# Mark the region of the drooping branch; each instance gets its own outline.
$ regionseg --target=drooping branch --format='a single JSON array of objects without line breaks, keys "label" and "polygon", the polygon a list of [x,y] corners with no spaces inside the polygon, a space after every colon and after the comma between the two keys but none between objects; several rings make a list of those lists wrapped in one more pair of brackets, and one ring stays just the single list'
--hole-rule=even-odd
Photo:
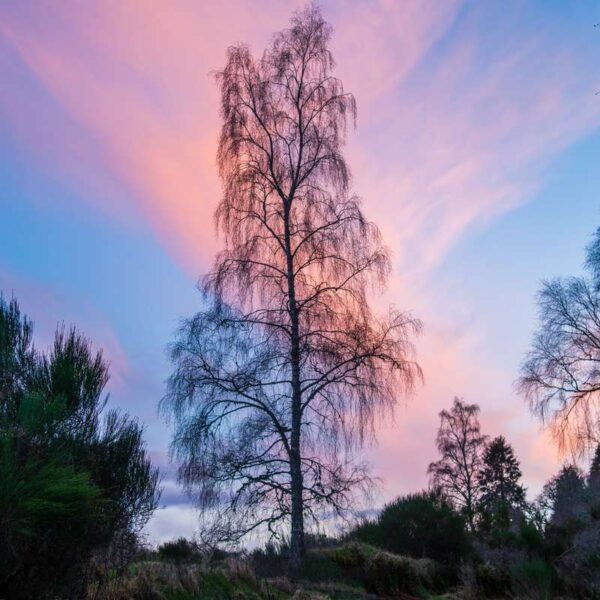
[{"label": "drooping branch", "polygon": [[556,280],[545,283],[539,297],[540,326],[522,368],[519,384],[521,391],[529,401],[532,409],[543,421],[549,423],[562,450],[580,452],[595,444],[600,418],[600,297],[590,282],[583,278],[572,278],[564,281]]},{"label": "drooping branch", "polygon": [[300,553],[303,518],[326,508],[341,514],[351,505],[354,491],[370,481],[366,470],[351,454],[373,433],[376,416],[392,410],[399,396],[410,391],[421,373],[414,360],[411,340],[421,324],[409,315],[393,310],[378,316],[369,306],[369,291],[385,284],[391,265],[377,227],[363,216],[359,199],[350,194],[350,171],[342,154],[347,118],[356,119],[355,100],[332,74],[333,61],[327,46],[332,30],[313,5],[293,16],[291,28],[280,33],[260,59],[253,58],[245,45],[229,48],[226,66],[217,78],[221,93],[222,127],[217,159],[224,192],[214,220],[224,237],[224,247],[200,285],[208,308],[184,324],[170,353],[175,367],[162,408],[175,418],[177,431],[173,446],[174,455],[182,461],[180,477],[201,503],[230,522],[227,528],[221,523],[216,530],[235,538],[262,525],[274,531],[284,522],[292,522],[292,546]]}]

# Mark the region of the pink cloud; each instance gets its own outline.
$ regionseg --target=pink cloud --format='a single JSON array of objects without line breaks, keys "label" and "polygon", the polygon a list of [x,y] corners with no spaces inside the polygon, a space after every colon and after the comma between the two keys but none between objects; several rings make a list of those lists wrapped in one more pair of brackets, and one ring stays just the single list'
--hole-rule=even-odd
[{"label": "pink cloud", "polygon": [[[12,48],[72,121],[68,136],[47,126],[32,129],[30,111],[46,111],[43,99],[37,104],[27,97],[27,113],[23,111],[17,87],[3,102],[4,112],[10,116],[16,136],[30,146],[43,148],[41,159],[45,162],[61,161],[70,182],[79,180],[79,188],[101,185],[89,171],[94,169],[122,190],[120,194],[93,193],[86,195],[115,217],[132,219],[136,216],[149,222],[165,245],[194,275],[210,260],[214,249],[211,215],[220,194],[214,161],[218,130],[218,100],[216,87],[209,74],[222,65],[226,46],[242,38],[258,50],[267,43],[272,32],[286,23],[291,6],[273,2],[271,10],[264,10],[260,25],[255,21],[253,3],[235,1],[226,6],[171,2],[167,12],[161,2],[145,2],[141,11],[139,3],[110,1],[97,6],[66,1],[59,10],[54,3],[41,2],[34,11],[5,8],[0,31],[5,42]],[[376,12],[370,4],[362,4],[342,14],[338,38],[343,52],[361,52],[365,35],[381,44],[368,46],[373,64],[381,64],[382,71],[373,68],[362,90],[369,90],[371,99],[386,91],[391,80],[397,82],[414,66],[447,25],[456,4],[452,3],[441,10],[436,3],[408,2],[400,12],[384,1]],[[387,60],[375,61],[380,53]],[[352,55],[345,60],[352,65]]]},{"label": "pink cloud", "polygon": [[[337,29],[333,44],[339,61],[339,73],[359,100],[359,130],[349,146],[358,190],[365,196],[367,212],[383,224],[402,271],[424,273],[440,262],[466,230],[486,222],[523,202],[540,186],[544,169],[556,153],[600,124],[600,109],[594,92],[589,51],[573,42],[558,40],[556,27],[532,33],[517,29],[493,48],[488,47],[483,10],[475,10],[462,35],[433,60],[433,47],[446,37],[464,6],[464,2],[381,2],[325,3],[324,12]],[[19,84],[10,87],[0,103],[0,109],[17,137],[50,165],[58,162],[78,191],[115,217],[148,222],[166,247],[194,276],[210,262],[215,246],[211,215],[220,194],[214,160],[218,128],[218,95],[210,73],[222,65],[227,44],[247,40],[257,52],[267,43],[272,32],[286,23],[291,7],[286,3],[270,2],[257,22],[254,3],[241,0],[225,3],[198,4],[181,0],[169,3],[110,0],[101,4],[72,2],[3,6],[0,34],[69,119],[55,128],[47,122],[48,100],[31,98]],[[5,73],[14,76],[8,64],[0,64]]]},{"label": "pink cloud", "polygon": [[[73,2],[63,3],[58,11],[54,3],[41,3],[34,12],[5,9],[0,34],[69,117],[86,149],[80,154],[82,144],[64,139],[60,130],[43,129],[45,151],[40,159],[54,163],[57,159],[68,172],[70,181],[78,181],[79,190],[113,216],[148,221],[162,242],[194,275],[211,257],[213,248],[212,213],[219,195],[214,156],[218,132],[216,87],[209,73],[222,65],[226,44],[220,37],[227,32],[233,42],[238,35],[247,39],[252,7],[241,2],[224,11],[217,5],[173,3],[167,12],[162,2],[127,3],[112,1],[95,6]],[[20,101],[9,96],[3,108],[12,115],[17,112],[16,135],[32,146],[39,141],[26,115],[19,111]],[[121,194],[88,193],[88,172],[92,165],[107,179],[120,186]],[[251,37],[263,40],[275,25],[277,14],[284,20],[289,9],[271,11],[272,24],[265,20],[260,31],[253,31]],[[33,108],[45,111],[45,100]]]}]

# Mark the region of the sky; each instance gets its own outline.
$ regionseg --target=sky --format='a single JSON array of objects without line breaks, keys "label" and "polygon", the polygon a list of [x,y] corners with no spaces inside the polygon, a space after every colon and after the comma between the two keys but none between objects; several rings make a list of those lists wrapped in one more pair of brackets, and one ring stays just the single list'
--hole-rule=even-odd
[{"label": "sky", "polygon": [[[544,278],[580,274],[585,246],[600,221],[600,26],[600,4],[594,1],[323,0],[320,7],[335,31],[331,46],[337,63],[335,72],[358,102],[358,126],[349,136],[346,154],[366,215],[379,225],[392,254],[393,270],[386,293],[372,302],[381,307],[391,303],[420,317],[426,327],[416,346],[426,380],[411,397],[400,400],[394,423],[380,423],[377,445],[364,450],[382,484],[376,503],[427,486],[426,466],[436,458],[435,439],[439,412],[457,396],[480,405],[484,433],[507,435],[521,461],[525,485],[533,495],[562,462],[554,446],[514,389],[519,367],[536,324],[535,293]],[[144,422],[150,455],[163,471],[163,504],[146,528],[152,542],[193,533],[196,515],[177,485],[168,455],[171,428],[156,412],[169,372],[165,349],[180,320],[202,307],[196,281],[209,268],[221,241],[215,234],[212,216],[220,195],[215,156],[219,126],[219,98],[213,75],[224,63],[227,46],[244,41],[257,55],[288,22],[296,1],[202,0],[6,0],[0,4],[0,291],[15,298],[36,323],[38,346],[48,346],[57,323],[73,324],[86,333],[111,361],[110,402]]]}]

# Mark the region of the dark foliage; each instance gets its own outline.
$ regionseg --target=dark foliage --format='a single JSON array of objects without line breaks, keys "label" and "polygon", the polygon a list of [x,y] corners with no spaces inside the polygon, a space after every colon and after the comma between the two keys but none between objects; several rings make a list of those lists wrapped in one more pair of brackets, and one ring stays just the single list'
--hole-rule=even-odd
[{"label": "dark foliage", "polygon": [[411,563],[406,558],[383,553],[379,553],[370,558],[364,570],[364,586],[367,592],[384,597],[397,597],[402,594],[414,594],[418,592],[420,587],[420,582]]},{"label": "dark foliage", "polygon": [[476,567],[476,584],[478,592],[484,597],[489,598],[498,598],[505,597],[510,590],[511,583],[509,574],[503,570],[490,564],[481,564]]},{"label": "dark foliage", "polygon": [[480,504],[483,521],[482,525],[484,529],[493,529],[506,530],[518,520],[523,511],[525,504],[525,490],[520,482],[521,474],[520,466],[513,449],[506,441],[503,436],[498,436],[487,446],[483,458],[483,464],[478,477],[480,488]]},{"label": "dark foliage", "polygon": [[172,562],[178,564],[196,561],[200,559],[202,554],[197,544],[183,537],[182,537],[175,540],[166,542],[160,545],[157,549],[157,553],[160,559],[167,562]]},{"label": "dark foliage", "polygon": [[377,519],[363,523],[350,532],[350,537],[394,553],[419,558],[429,558],[447,565],[456,566],[470,551],[469,537],[464,519],[439,492],[424,492],[401,497],[385,506]]},{"label": "dark foliage", "polygon": [[93,355],[89,341],[73,330],[58,329],[50,352],[40,353],[33,348],[32,323],[20,313],[16,300],[7,303],[0,298],[0,597],[21,598],[46,598],[60,592],[64,595],[80,595],[86,568],[94,553],[111,551],[115,555],[116,545],[142,528],[157,504],[157,471],[151,467],[144,448],[141,427],[134,421],[113,411],[103,412],[105,401],[101,394],[108,380],[108,365],[100,352]]}]

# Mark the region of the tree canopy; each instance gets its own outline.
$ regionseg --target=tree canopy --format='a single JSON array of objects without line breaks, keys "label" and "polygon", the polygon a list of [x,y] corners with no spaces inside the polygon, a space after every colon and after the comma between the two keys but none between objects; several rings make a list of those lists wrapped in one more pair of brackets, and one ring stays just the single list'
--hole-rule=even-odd
[{"label": "tree canopy", "polygon": [[483,464],[478,476],[480,488],[480,504],[483,511],[492,519],[510,519],[510,513],[516,509],[523,509],[525,501],[525,490],[520,482],[521,472],[519,462],[515,455],[512,447],[503,436],[498,436],[491,441],[486,448],[483,457]]},{"label": "tree canopy", "polygon": [[478,417],[480,408],[475,404],[467,404],[455,397],[451,411],[444,410],[440,412],[440,425],[436,439],[436,444],[441,456],[439,460],[430,464],[428,468],[433,488],[438,488],[464,513],[472,530],[474,526],[474,521],[478,506],[480,492],[479,473],[483,463],[483,454],[487,438],[481,431]]},{"label": "tree canopy", "polygon": [[222,126],[217,159],[224,193],[216,212],[216,225],[224,237],[224,247],[200,285],[208,307],[184,323],[171,350],[174,370],[162,408],[176,419],[173,453],[181,462],[180,477],[202,506],[224,516],[215,532],[233,540],[264,524],[274,533],[290,523],[292,560],[297,561],[303,550],[304,518],[326,507],[339,514],[352,504],[353,491],[369,480],[364,466],[353,461],[352,451],[372,434],[375,416],[393,409],[399,396],[410,390],[420,371],[412,357],[411,337],[421,325],[411,316],[392,308],[380,316],[370,308],[368,290],[384,284],[391,264],[377,227],[363,216],[359,199],[350,192],[350,170],[342,154],[347,120],[355,118],[355,100],[332,73],[334,62],[328,46],[332,30],[314,5],[294,14],[290,28],[280,32],[260,58],[254,58],[245,44],[228,48],[226,67],[217,76],[221,97]]},{"label": "tree canopy", "polygon": [[587,276],[552,280],[544,282],[538,296],[539,323],[528,354],[523,362],[519,383],[521,391],[529,401],[532,409],[543,421],[549,423],[563,451],[582,452],[595,447],[599,440],[598,433],[600,426],[600,370],[598,366],[600,359],[600,228],[587,250],[586,264]]}]

